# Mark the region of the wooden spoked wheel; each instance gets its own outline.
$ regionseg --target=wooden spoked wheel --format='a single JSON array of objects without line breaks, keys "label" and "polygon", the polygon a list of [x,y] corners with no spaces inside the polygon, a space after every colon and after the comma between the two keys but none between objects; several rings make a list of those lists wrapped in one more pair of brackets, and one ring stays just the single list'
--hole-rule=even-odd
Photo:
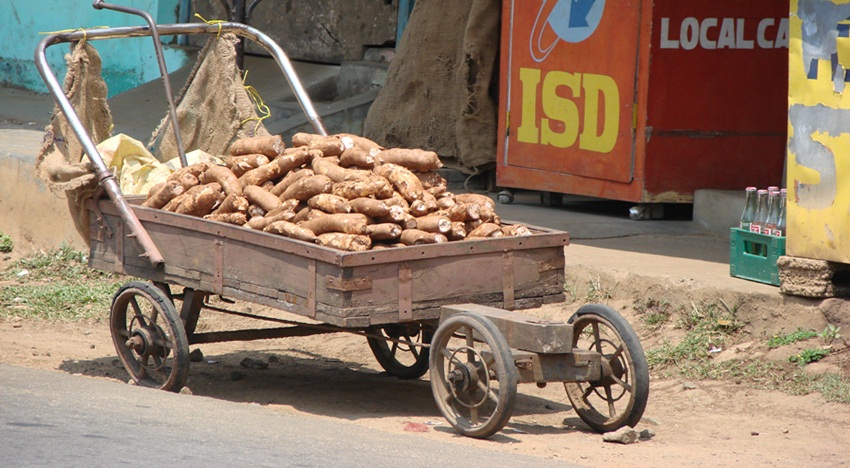
[{"label": "wooden spoked wheel", "polygon": [[422,323],[411,323],[409,324],[393,324],[371,327],[368,332],[381,338],[371,336],[367,337],[368,343],[377,361],[387,373],[400,379],[417,379],[422,376],[428,371],[429,361],[429,348],[420,344],[430,344],[433,333],[432,328]]},{"label": "wooden spoked wheel", "polygon": [[501,430],[509,421],[515,404],[518,376],[510,349],[503,335],[490,320],[480,315],[471,313],[460,313],[444,321],[438,328],[433,338],[430,362],[430,372],[432,391],[440,411],[451,425],[461,434],[477,438],[486,438]]},{"label": "wooden spoked wheel", "polygon": [[573,348],[595,351],[602,355],[603,376],[599,381],[587,382],[564,382],[566,393],[580,418],[593,429],[600,432],[613,431],[627,425],[634,427],[641,419],[647,403],[649,392],[649,376],[647,363],[641,344],[633,329],[621,315],[609,307],[602,305],[589,305],[581,307],[571,318],[570,322],[573,326]]},{"label": "wooden spoked wheel", "polygon": [[186,384],[189,371],[189,347],[184,328],[172,302],[162,290],[148,283],[140,282],[130,282],[120,288],[113,298],[110,316],[110,324],[113,343],[120,359],[137,385],[177,392]]}]

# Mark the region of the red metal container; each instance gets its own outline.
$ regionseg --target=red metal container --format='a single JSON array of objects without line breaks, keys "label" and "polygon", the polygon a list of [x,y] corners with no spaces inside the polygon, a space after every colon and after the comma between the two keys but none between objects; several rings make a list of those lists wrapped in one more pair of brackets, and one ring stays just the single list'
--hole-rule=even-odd
[{"label": "red metal container", "polygon": [[639,202],[691,202],[696,189],[741,189],[747,186],[779,185],[783,171],[787,130],[788,2],[775,0],[503,0],[503,17],[497,181],[498,186]]}]

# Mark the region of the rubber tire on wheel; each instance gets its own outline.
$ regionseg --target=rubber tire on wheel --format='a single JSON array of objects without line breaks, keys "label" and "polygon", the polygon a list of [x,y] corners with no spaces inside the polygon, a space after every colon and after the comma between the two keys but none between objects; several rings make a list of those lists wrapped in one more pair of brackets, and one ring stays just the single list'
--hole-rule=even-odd
[{"label": "rubber tire on wheel", "polygon": [[[113,297],[110,315],[110,325],[113,342],[119,357],[137,385],[177,392],[184,386],[188,378],[189,368],[189,346],[183,325],[173,304],[163,291],[151,284],[143,282],[130,282],[121,287]],[[140,344],[133,348],[128,342],[134,337]]]},{"label": "rubber tire on wheel", "polygon": [[[438,407],[445,418],[460,434],[475,438],[486,438],[501,430],[511,418],[516,398],[518,375],[511,351],[503,335],[489,319],[478,314],[465,312],[450,317],[439,326],[432,340],[430,360],[430,377],[433,394]],[[462,378],[461,382],[469,382],[474,378],[475,388],[470,392],[456,387],[459,383],[456,375],[470,375],[470,380]],[[459,336],[465,338],[465,344],[454,349],[449,347],[451,339]],[[485,372],[488,377],[486,383],[480,378]],[[483,356],[488,356],[490,363],[484,361]],[[498,388],[491,386],[494,381],[498,383]],[[478,409],[483,409],[486,414],[481,415]],[[472,336],[481,341],[473,341]]]},{"label": "rubber tire on wheel", "polygon": [[[599,432],[607,432],[616,430],[626,425],[633,427],[640,421],[646,406],[649,394],[649,375],[647,362],[638,337],[627,321],[613,309],[604,305],[594,304],[581,307],[568,321],[574,326],[573,347],[600,351],[612,365],[617,378],[607,382],[564,382],[567,394],[579,417],[592,428]],[[583,346],[587,340],[579,344],[583,331],[589,328],[596,331],[588,346]],[[609,403],[613,404],[613,412]]]},{"label": "rubber tire on wheel", "polygon": [[[400,379],[407,380],[417,379],[422,376],[428,371],[430,348],[422,346],[419,347],[367,336],[368,343],[377,361],[387,373]],[[373,334],[377,334],[391,338],[426,344],[431,342],[433,334],[430,328],[421,323],[412,324],[395,324],[371,327],[368,331]],[[400,360],[398,354],[399,350],[413,358],[413,363],[409,364]],[[417,333],[410,333],[405,327],[417,327]]]}]

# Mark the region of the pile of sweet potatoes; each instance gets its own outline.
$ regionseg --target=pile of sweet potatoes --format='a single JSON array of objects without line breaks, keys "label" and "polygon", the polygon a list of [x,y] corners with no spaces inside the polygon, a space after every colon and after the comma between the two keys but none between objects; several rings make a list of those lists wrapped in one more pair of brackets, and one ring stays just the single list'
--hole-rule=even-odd
[{"label": "pile of sweet potatoes", "polygon": [[435,172],[442,165],[436,153],[418,149],[384,148],[368,139],[348,134],[327,136],[299,133],[293,136],[291,148],[286,146],[280,136],[245,138],[233,143],[223,166],[205,162],[182,168],[151,189],[143,206],[151,207],[237,225],[349,251],[361,251],[374,248],[447,242],[472,238],[530,235],[529,229],[521,225],[502,225],[491,198],[477,194],[455,194],[448,191],[445,179]]}]

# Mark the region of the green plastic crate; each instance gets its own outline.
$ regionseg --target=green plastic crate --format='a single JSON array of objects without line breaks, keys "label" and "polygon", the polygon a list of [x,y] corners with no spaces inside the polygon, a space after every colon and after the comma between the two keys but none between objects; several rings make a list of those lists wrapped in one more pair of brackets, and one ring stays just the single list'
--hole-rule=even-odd
[{"label": "green plastic crate", "polygon": [[785,255],[785,247],[786,241],[785,237],[776,237],[752,232],[737,228],[730,228],[730,276],[778,286],[780,284],[777,263],[779,257]]}]

